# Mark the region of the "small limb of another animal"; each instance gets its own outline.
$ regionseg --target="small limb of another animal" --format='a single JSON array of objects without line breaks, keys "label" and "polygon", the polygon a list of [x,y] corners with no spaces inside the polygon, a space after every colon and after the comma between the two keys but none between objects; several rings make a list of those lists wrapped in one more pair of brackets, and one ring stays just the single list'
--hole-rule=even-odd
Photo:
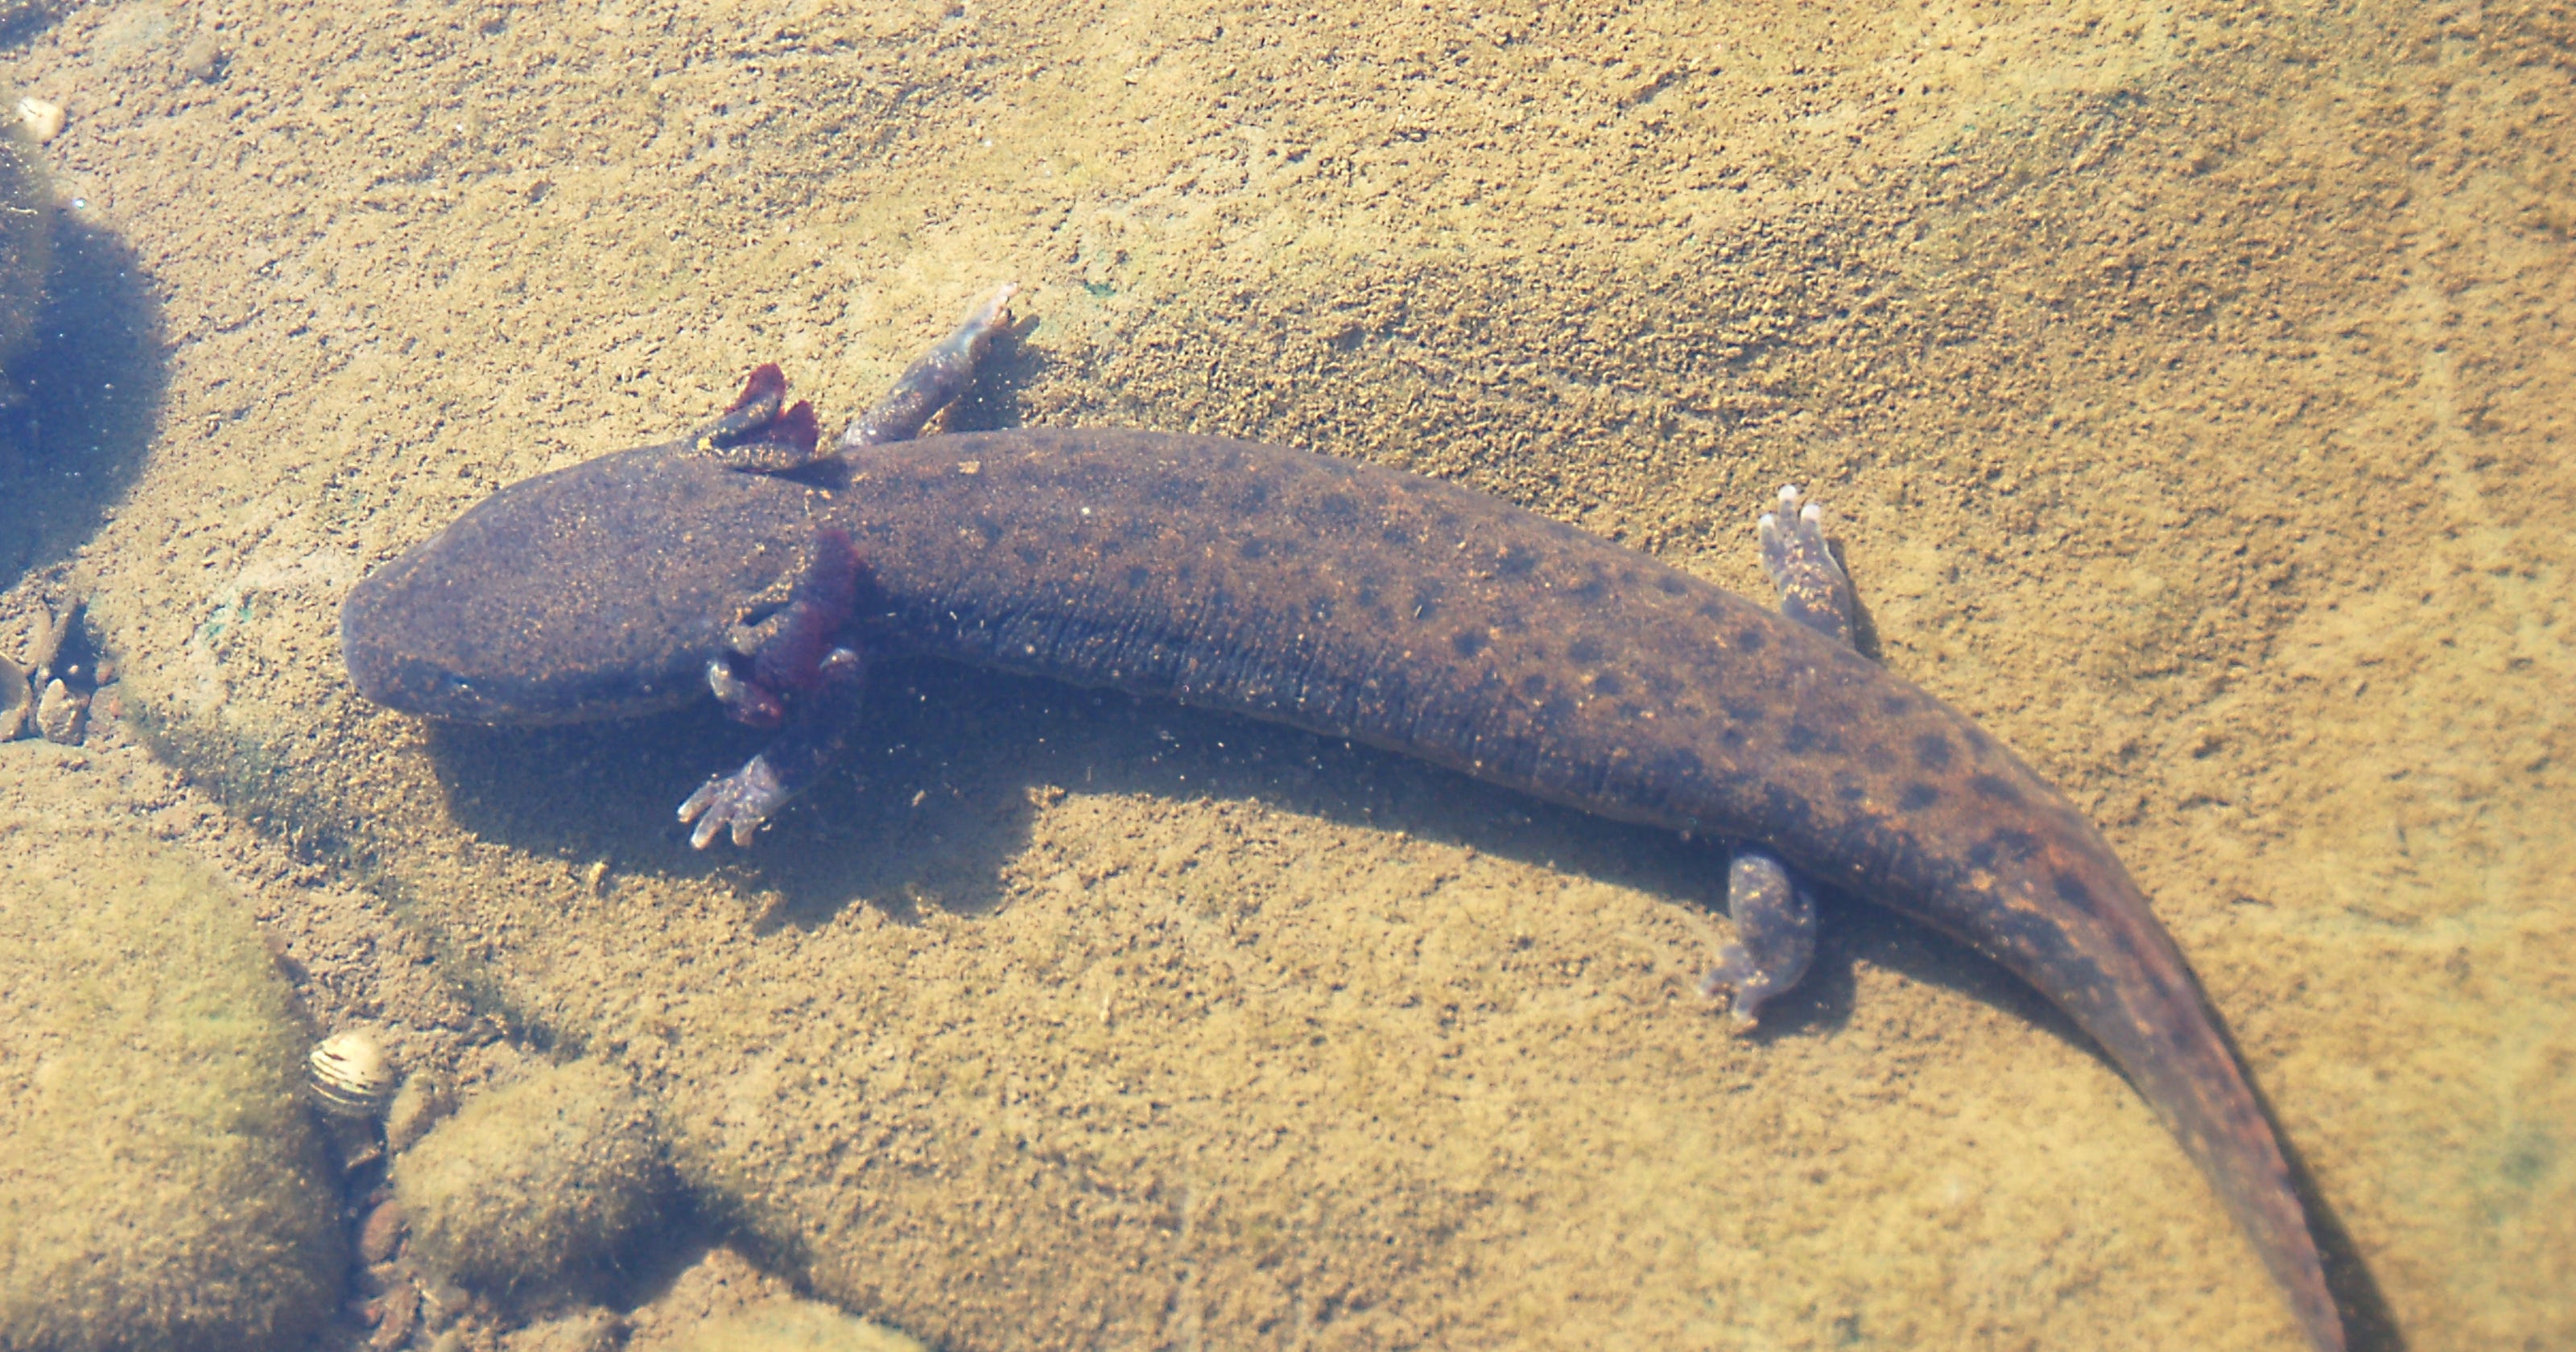
[{"label": "small limb of another animal", "polygon": [[1714,999],[1720,990],[1732,990],[1731,1017],[1739,1032],[1750,1032],[1757,1026],[1760,1007],[1799,983],[1810,965],[1817,937],[1814,900],[1781,860],[1764,850],[1749,846],[1738,849],[1729,868],[1728,908],[1739,938],[1721,950],[1719,964],[1702,978],[1701,994]]},{"label": "small limb of another animal", "polygon": [[1831,552],[1822,527],[1822,510],[1816,502],[1803,500],[1799,489],[1793,485],[1780,489],[1778,512],[1762,514],[1757,525],[1764,569],[1781,593],[1781,611],[1786,618],[1848,646],[1853,643],[1855,602],[1850,580]]},{"label": "small limb of another animal", "polygon": [[839,449],[846,450],[913,439],[928,422],[968,388],[992,339],[1013,323],[1009,303],[1018,290],[1016,284],[1005,284],[979,301],[958,328],[913,363],[877,403],[855,420],[839,439]]}]

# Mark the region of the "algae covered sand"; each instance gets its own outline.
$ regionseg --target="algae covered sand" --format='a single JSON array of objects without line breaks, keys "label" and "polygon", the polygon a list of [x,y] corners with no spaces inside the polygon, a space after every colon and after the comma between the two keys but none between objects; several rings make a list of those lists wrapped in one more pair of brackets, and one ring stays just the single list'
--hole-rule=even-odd
[{"label": "algae covered sand", "polygon": [[484,1290],[508,1294],[593,1285],[602,1271],[614,1271],[622,1247],[651,1225],[668,1192],[667,1172],[648,1112],[621,1075],[590,1062],[540,1067],[517,1082],[484,1093],[401,1154],[392,1176],[394,1194],[409,1223],[411,1248],[428,1268]]},{"label": "algae covered sand", "polygon": [[[2571,32],[2549,8],[2362,5],[2326,22],[2257,9],[1132,7],[443,8],[361,18],[294,3],[221,16],[129,4],[76,11],[6,54],[9,76],[75,110],[52,171],[135,256],[164,305],[166,382],[149,468],[78,555],[129,697],[172,755],[283,835],[360,864],[488,1010],[633,1073],[657,1102],[683,1182],[816,1293],[950,1347],[1089,1342],[2277,1347],[2290,1336],[2276,1299],[2153,1116],[2042,1008],[1950,945],[1845,903],[1813,988],[1764,1039],[1732,1040],[1688,990],[1719,934],[1712,852],[1551,812],[1338,745],[996,677],[890,670],[843,779],[744,854],[691,855],[670,807],[746,744],[703,716],[529,735],[427,729],[355,704],[335,661],[334,610],[349,581],[502,483],[702,421],[766,358],[844,417],[987,285],[1016,278],[1038,323],[963,420],[1141,425],[1264,437],[1459,478],[1756,592],[1747,520],[1790,480],[1827,501],[1887,659],[2014,744],[2102,824],[2194,961],[2350,1245],[2343,1287],[2362,1334],[2461,1349],[2576,1339],[2569,807],[2570,352]],[[183,45],[216,23],[221,78],[180,78]]]},{"label": "algae covered sand", "polygon": [[281,976],[239,898],[201,865],[107,813],[24,791],[39,774],[85,774],[85,753],[23,741],[0,751],[0,1078],[0,1332],[0,1345],[28,1349],[209,1348],[292,1345],[314,1332],[336,1299],[342,1251],[337,1193],[301,1098],[304,1037]]}]

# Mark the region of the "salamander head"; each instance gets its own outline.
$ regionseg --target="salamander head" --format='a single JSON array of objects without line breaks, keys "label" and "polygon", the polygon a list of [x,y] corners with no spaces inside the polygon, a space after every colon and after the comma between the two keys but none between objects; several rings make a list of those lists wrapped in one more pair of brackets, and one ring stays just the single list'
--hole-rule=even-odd
[{"label": "salamander head", "polygon": [[531,661],[526,629],[514,632],[452,622],[455,611],[495,607],[455,606],[439,585],[388,568],[354,588],[341,614],[343,657],[357,692],[374,703],[435,720],[493,725],[545,725],[642,715],[678,706],[705,692],[703,661],[691,662],[676,643],[663,645],[674,660],[663,662],[581,660],[578,654],[563,651],[550,660]]},{"label": "salamander head", "polygon": [[434,719],[487,724],[541,725],[635,716],[678,706],[706,694],[707,662],[725,647],[734,628],[782,601],[812,532],[804,525],[803,486],[764,475],[738,473],[674,446],[619,453],[509,486],[357,584],[344,602],[340,626],[344,659],[358,693],[379,704]]}]

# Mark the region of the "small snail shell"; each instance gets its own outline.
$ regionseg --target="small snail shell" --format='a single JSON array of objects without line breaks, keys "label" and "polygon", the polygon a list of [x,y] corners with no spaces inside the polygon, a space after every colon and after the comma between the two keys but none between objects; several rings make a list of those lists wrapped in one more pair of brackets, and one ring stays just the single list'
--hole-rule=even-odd
[{"label": "small snail shell", "polygon": [[324,1111],[336,1117],[371,1118],[380,1115],[396,1089],[397,1078],[387,1056],[373,1035],[352,1029],[332,1035],[317,1045],[308,1058],[311,1092]]}]

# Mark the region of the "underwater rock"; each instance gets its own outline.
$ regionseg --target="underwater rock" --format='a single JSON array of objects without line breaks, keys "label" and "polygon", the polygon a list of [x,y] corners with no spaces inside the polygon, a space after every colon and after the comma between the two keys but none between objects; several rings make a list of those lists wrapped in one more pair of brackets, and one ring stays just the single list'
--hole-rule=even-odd
[{"label": "underwater rock", "polygon": [[534,1297],[577,1289],[603,1273],[634,1233],[659,1215],[672,1187],[663,1149],[644,1101],[623,1077],[594,1061],[551,1067],[471,1101],[398,1158],[391,1173],[396,1196],[410,1222],[413,1250],[427,1268],[496,1296]]},{"label": "underwater rock", "polygon": [[421,1073],[414,1073],[404,1079],[386,1112],[384,1127],[387,1148],[398,1153],[408,1149],[455,1109],[453,1101],[437,1078]]},{"label": "underwater rock", "polygon": [[[337,1205],[301,1093],[302,1036],[271,958],[237,898],[194,862],[112,824],[31,818],[0,801],[0,1143],[0,1347],[13,1349],[230,1348],[298,1345],[322,1321],[337,1295],[343,1257]],[[16,747],[12,755],[63,755],[46,747]]]},{"label": "underwater rock", "polygon": [[626,1322],[612,1311],[594,1307],[522,1327],[507,1334],[501,1340],[503,1352],[614,1352],[626,1343]]},{"label": "underwater rock", "polygon": [[712,1319],[681,1335],[672,1346],[672,1352],[927,1352],[925,1344],[897,1330],[863,1321],[824,1303],[802,1300],[785,1300],[755,1307],[733,1315]]},{"label": "underwater rock", "polygon": [[52,260],[52,207],[47,182],[37,157],[33,138],[20,118],[0,119],[0,366],[20,356],[35,332],[45,279]]},{"label": "underwater rock", "polygon": [[34,693],[25,671],[4,656],[0,656],[0,743],[15,739],[26,724],[32,711]]},{"label": "underwater rock", "polygon": [[48,682],[35,707],[35,723],[45,739],[58,745],[75,746],[80,744],[84,735],[88,700],[84,693],[71,689],[63,680],[57,679]]}]

